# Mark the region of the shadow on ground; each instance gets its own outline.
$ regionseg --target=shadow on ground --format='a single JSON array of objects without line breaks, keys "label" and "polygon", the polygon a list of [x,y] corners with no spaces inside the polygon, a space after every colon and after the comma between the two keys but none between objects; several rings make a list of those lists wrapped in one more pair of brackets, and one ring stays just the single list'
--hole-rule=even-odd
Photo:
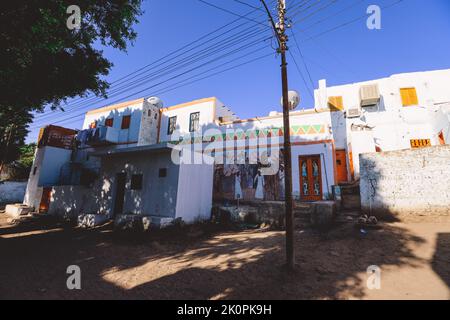
[{"label": "shadow on ground", "polygon": [[[54,223],[35,223],[13,227],[0,226],[0,298],[41,299],[212,299],[319,299],[342,298],[342,293],[350,294],[355,297],[364,298],[365,283],[361,276],[369,266],[407,265],[412,266],[423,262],[412,253],[411,245],[418,245],[424,241],[398,226],[386,225],[381,230],[373,230],[364,235],[349,224],[341,225],[325,235],[311,230],[296,231],[296,258],[298,265],[296,273],[288,274],[283,267],[284,257],[284,232],[252,230],[240,231],[206,230],[202,228],[150,233],[144,237],[130,241],[115,237],[108,226],[88,231],[65,227]],[[445,261],[449,257],[448,234],[443,234],[439,248],[445,252],[437,252],[433,266],[438,274],[449,279]],[[82,290],[67,290],[66,285],[66,267],[74,264],[79,265],[82,271]]]}]

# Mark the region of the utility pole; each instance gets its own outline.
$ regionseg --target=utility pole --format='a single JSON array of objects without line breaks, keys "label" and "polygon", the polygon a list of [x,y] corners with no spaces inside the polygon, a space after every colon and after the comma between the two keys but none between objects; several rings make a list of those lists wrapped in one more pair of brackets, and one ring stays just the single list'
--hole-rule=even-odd
[{"label": "utility pole", "polygon": [[289,111],[290,111],[288,96],[288,87],[287,64],[286,59],[287,41],[285,16],[286,10],[286,0],[278,0],[277,4],[278,17],[279,21],[276,25],[267,6],[264,0],[261,1],[269,16],[273,28],[276,34],[279,46],[278,51],[281,56],[281,69],[283,112],[284,140],[284,151],[285,189],[285,214],[286,236],[286,263],[288,270],[293,270],[295,265],[294,244],[293,206],[292,189],[292,177],[291,154],[290,131]]}]

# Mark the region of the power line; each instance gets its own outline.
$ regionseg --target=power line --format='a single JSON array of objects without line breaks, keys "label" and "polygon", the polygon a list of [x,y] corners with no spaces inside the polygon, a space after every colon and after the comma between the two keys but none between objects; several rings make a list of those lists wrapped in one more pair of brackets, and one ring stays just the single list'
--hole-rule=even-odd
[{"label": "power line", "polygon": [[[210,64],[223,58],[231,55],[237,52],[241,52],[246,49],[251,47],[259,43],[266,41],[272,37],[265,37],[264,39],[260,38],[252,43],[244,45],[238,48],[226,53],[219,57],[208,61],[200,65],[178,74],[168,79],[155,84],[138,91],[132,93],[128,95],[110,103],[113,104],[122,100],[133,96],[148,90],[165,83],[172,80],[180,77],[190,72],[198,69],[206,65]],[[71,117],[60,119],[53,123],[59,123],[63,121],[69,120],[74,118],[85,114],[85,110],[83,112],[77,115]]]},{"label": "power line", "polygon": [[[222,33],[215,37],[205,42],[204,39],[218,32],[242,19],[238,18],[212,31],[205,34],[193,41],[189,43],[150,63],[112,82],[112,84],[119,84],[124,82],[123,80],[134,74],[135,74],[163,60],[166,60],[174,54],[191,46],[201,41],[204,42],[202,45],[221,36],[222,35],[234,30],[235,29],[231,29],[227,31]],[[84,97],[80,97],[70,101],[72,102],[85,99]],[[255,12],[257,10],[253,10],[243,15],[243,16],[247,16]],[[188,52],[198,47],[194,47],[187,51]],[[238,26],[239,27],[247,23],[245,23]],[[182,54],[175,57],[181,56]],[[138,74],[142,74],[142,72]]]},{"label": "power line", "polygon": [[[163,91],[159,91],[151,94],[153,95],[166,93],[188,85],[223,73],[251,63],[262,59],[272,55],[272,52],[252,59],[243,63],[236,65],[202,77],[201,78],[186,82],[188,80],[190,80],[201,75],[200,74],[193,76],[161,89]],[[78,118],[85,116],[84,112],[74,117],[69,118],[71,119],[66,119],[56,123],[63,123],[73,119]],[[235,61],[236,60],[232,60],[222,64],[221,66]],[[267,47],[264,47],[254,51],[261,51],[261,49],[265,49]],[[249,55],[246,55],[239,58],[247,57]],[[210,70],[216,69],[218,66],[211,69]]]},{"label": "power line", "polygon": [[[148,80],[151,76],[160,78],[162,76],[161,72],[167,71],[171,69],[176,72],[180,67],[188,65],[187,60],[189,63],[198,61],[202,58],[206,58],[231,46],[235,46],[239,43],[235,40],[246,40],[258,35],[259,31],[257,30],[252,32],[240,33],[234,34],[226,38],[215,43],[207,50],[200,49],[187,57],[173,63],[158,70],[154,71],[149,75],[141,77],[133,82],[123,86],[121,86],[109,92],[109,94],[115,93],[121,90],[129,88],[137,84],[143,85],[145,80]],[[94,97],[70,106],[73,107],[87,103],[93,103],[97,98],[98,103],[104,99],[98,97]],[[255,30],[252,28],[247,28],[243,31],[251,30]],[[230,30],[221,34],[222,36],[232,30]],[[162,67],[166,62],[158,64]],[[180,56],[192,50],[192,49],[179,55]],[[40,117],[39,120],[45,119],[47,117]],[[53,114],[49,114],[46,116],[53,116]],[[197,54],[202,53],[200,56]],[[239,26],[246,24],[246,23]]]},{"label": "power line", "polygon": [[269,26],[257,21],[246,17],[224,8],[208,2],[204,0],[197,0],[200,2],[215,8],[228,13],[239,17],[253,22],[257,24],[263,25],[264,27],[269,28]]},{"label": "power line", "polygon": [[[301,21],[306,19],[316,14],[317,13],[322,11],[334,4],[339,0],[332,0],[323,6],[314,11],[302,19]],[[299,12],[299,13],[292,16],[291,19],[292,19],[299,14],[303,12]]]},{"label": "power line", "polygon": [[[330,32],[336,30],[338,27],[343,26],[349,24],[348,22],[341,25],[331,29],[325,32]],[[404,0],[400,0],[393,4],[385,7],[388,7],[400,2]],[[160,83],[153,86],[150,87],[152,87],[160,85],[162,83]],[[314,38],[315,37],[311,37],[307,39],[310,40]],[[166,82],[169,81],[173,78],[169,78],[171,79],[166,80]],[[324,34],[324,32],[319,35],[320,36]],[[303,5],[307,2],[303,3],[301,4]],[[64,121],[66,120],[62,120],[60,121]],[[161,82],[164,83],[166,83],[165,82]],[[113,95],[116,96],[118,95]],[[110,98],[106,99],[107,100]],[[123,99],[125,98],[120,98]],[[239,20],[238,18],[237,20]],[[144,90],[146,90],[145,88]],[[84,112],[83,113],[84,115]]]},{"label": "power line", "polygon": [[[112,96],[117,96],[117,92],[118,93],[123,92],[127,89],[131,87],[141,86],[146,83],[143,81],[147,81],[155,79],[160,78],[164,75],[168,74],[173,71],[177,70],[190,64],[201,60],[230,47],[234,46],[238,44],[237,40],[245,40],[250,39],[259,34],[258,30],[255,31],[241,34],[241,35],[229,37],[227,41],[222,40],[216,43],[208,51],[200,50],[182,59],[190,59],[185,61],[181,60],[175,62],[171,64],[160,69],[154,71],[150,74],[139,78],[132,82],[123,86],[116,88],[108,93],[111,96],[114,92],[116,94]],[[96,98],[87,100],[71,106],[75,107],[83,104],[92,102],[99,98],[99,103],[102,99],[97,97]],[[197,54],[203,51],[204,52],[200,55]],[[231,45],[227,44],[231,43]]]},{"label": "power line", "polygon": [[254,6],[243,1],[237,0],[232,0],[234,1],[241,4],[252,8],[257,10],[264,11],[262,8]]},{"label": "power line", "polygon": [[[238,48],[226,53],[203,64],[192,69],[190,70],[194,70],[200,68],[205,65],[209,64],[235,53],[246,49],[257,44],[268,39],[268,37],[263,36],[265,37],[260,37],[256,40],[252,42],[248,45],[246,44]],[[114,94],[110,95],[108,99],[119,96],[121,93],[125,92],[129,92],[129,90],[132,90],[146,83],[143,83],[139,85],[129,86],[128,90]],[[167,73],[160,74],[160,73],[155,76],[156,79],[160,79],[163,75],[169,74],[172,72],[165,72]],[[167,81],[171,80],[173,77],[161,82],[153,86],[156,86]],[[201,58],[199,58],[192,61],[195,62],[202,60]],[[191,63],[186,63],[182,66],[187,66]],[[137,93],[142,91],[148,89],[148,87],[138,92]],[[205,57],[212,56],[210,55],[205,55]],[[224,50],[220,50],[221,53]],[[176,69],[174,70],[178,70],[180,69]],[[123,99],[125,98],[127,97],[123,97]]]},{"label": "power line", "polygon": [[[367,18],[367,13],[363,15],[358,17],[350,20],[331,28],[324,31],[308,38],[304,40],[304,42],[312,40],[312,39],[320,37],[326,34],[346,26],[356,22],[363,19]],[[397,1],[388,5],[382,6],[381,9],[387,9],[396,5],[404,1],[402,0],[397,0]]]},{"label": "power line", "polygon": [[313,90],[314,88],[314,81],[313,81],[308,67],[306,63],[301,49],[295,35],[292,31],[292,29],[291,28],[291,33],[293,37],[295,44],[299,52],[304,65],[305,70],[306,69],[312,88]]},{"label": "power line", "polygon": [[291,51],[289,51],[289,53],[293,60],[297,70],[301,77],[308,92],[311,97],[312,98],[314,99],[313,93],[312,92],[308,85],[304,76],[296,60]]},{"label": "power line", "polygon": [[[130,84],[125,85],[113,90],[109,92],[109,94],[113,93],[117,93],[113,95],[108,97],[107,99],[114,97],[123,92],[127,92],[124,90],[133,86],[137,83],[144,80],[147,80],[149,76],[145,76],[145,77],[139,79]],[[78,105],[74,105],[71,107],[80,106],[86,103],[96,103],[103,101],[103,99],[101,98],[94,97],[81,102],[80,101]],[[167,70],[167,68],[171,66],[176,67],[179,62],[178,63],[170,65],[170,66],[164,68],[163,70]],[[45,120],[45,116],[41,117],[39,117],[38,121],[40,121]],[[47,115],[47,117],[52,117],[54,113]],[[96,101],[98,102],[95,102],[95,99],[100,99]],[[217,38],[221,35],[214,37]],[[179,55],[178,56],[185,54],[183,53]],[[241,24],[240,26],[244,25],[245,24]],[[135,76],[131,78],[134,78],[138,75]],[[240,18],[235,20],[235,21],[240,19]],[[232,30],[228,30],[228,32],[230,31]],[[117,91],[121,90],[121,92]],[[193,50],[191,49],[192,50],[187,50],[189,51]],[[143,83],[139,84],[142,85]],[[250,13],[246,14],[247,15]],[[197,61],[199,60],[198,58]],[[143,73],[142,71],[141,74]]]}]

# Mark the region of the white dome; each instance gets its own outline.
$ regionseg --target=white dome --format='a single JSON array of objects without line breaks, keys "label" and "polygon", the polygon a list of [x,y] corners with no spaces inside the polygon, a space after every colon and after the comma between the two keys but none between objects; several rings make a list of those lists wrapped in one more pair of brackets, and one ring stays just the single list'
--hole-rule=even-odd
[{"label": "white dome", "polygon": [[[300,96],[298,92],[294,90],[290,90],[288,93],[289,107],[290,110],[293,110],[297,107],[300,102]],[[281,104],[283,107],[283,98],[281,98]]]},{"label": "white dome", "polygon": [[163,103],[161,99],[158,97],[149,97],[148,99],[147,97],[147,102],[158,107],[158,108],[162,108],[163,107]]}]

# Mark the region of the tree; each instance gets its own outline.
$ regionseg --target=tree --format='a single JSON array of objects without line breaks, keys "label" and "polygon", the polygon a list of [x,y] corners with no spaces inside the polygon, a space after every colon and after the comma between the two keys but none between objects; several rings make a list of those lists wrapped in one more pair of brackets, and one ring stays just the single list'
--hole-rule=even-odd
[{"label": "tree", "polygon": [[10,163],[6,166],[3,166],[4,169],[2,173],[9,179],[14,180],[24,180],[28,179],[33,162],[36,146],[36,143],[26,144],[16,149],[19,151],[18,159]]},{"label": "tree", "polygon": [[27,128],[28,124],[32,119],[31,113],[21,110],[16,110],[12,107],[7,107],[0,109],[0,173],[2,172],[4,165],[10,163],[15,160],[20,156],[21,152],[20,148],[24,146],[25,138],[28,132]]},{"label": "tree", "polygon": [[[43,1],[39,0],[15,0],[0,2],[0,143],[0,150],[8,149],[8,155],[3,158],[13,158],[18,152],[14,145],[22,145],[26,133],[27,125],[32,119],[31,111],[41,111],[49,104],[53,109],[59,107],[66,99],[77,96],[85,96],[90,92],[104,97],[109,84],[101,78],[108,74],[112,65],[94,45],[111,46],[125,52],[128,43],[136,39],[136,34],[132,27],[137,21],[137,17],[142,14],[141,7],[142,0],[80,0],[76,2],[81,11],[81,24],[79,29],[68,29],[67,21],[71,18],[71,12],[67,13],[68,8],[74,1],[64,0]],[[12,131],[12,135],[13,145],[10,136]]]}]

